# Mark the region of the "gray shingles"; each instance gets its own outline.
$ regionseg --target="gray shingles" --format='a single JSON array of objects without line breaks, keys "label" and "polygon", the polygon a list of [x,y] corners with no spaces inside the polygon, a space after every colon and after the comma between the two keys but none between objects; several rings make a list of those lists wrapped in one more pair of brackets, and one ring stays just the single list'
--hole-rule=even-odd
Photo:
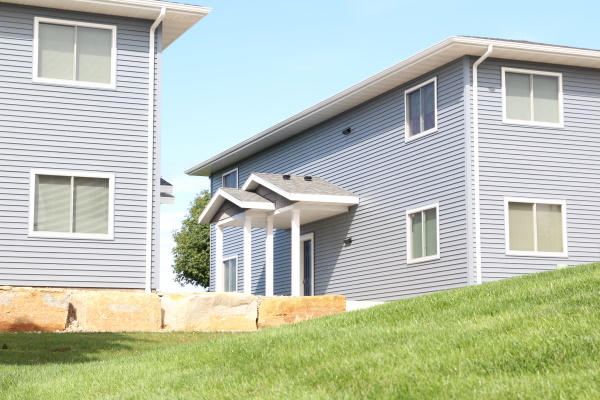
[{"label": "gray shingles", "polygon": [[308,181],[304,179],[304,176],[294,175],[290,175],[290,180],[283,179],[283,174],[254,173],[252,174],[263,179],[289,193],[304,194],[327,195],[357,197],[352,193],[347,191],[318,177],[312,177],[312,180]]},{"label": "gray shingles", "polygon": [[241,189],[231,188],[221,188],[221,190],[241,201],[246,202],[254,202],[270,203],[272,202],[263,197],[253,192],[246,191]]}]

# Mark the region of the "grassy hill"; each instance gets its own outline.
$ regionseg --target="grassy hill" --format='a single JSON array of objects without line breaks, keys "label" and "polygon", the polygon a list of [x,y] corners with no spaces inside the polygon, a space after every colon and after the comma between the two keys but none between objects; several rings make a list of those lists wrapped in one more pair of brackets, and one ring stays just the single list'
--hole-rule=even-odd
[{"label": "grassy hill", "polygon": [[0,399],[39,398],[125,398],[129,399],[174,398],[239,399],[258,398],[300,399],[304,398],[493,399],[539,398],[546,399],[600,398],[600,264],[593,264],[397,301],[373,308],[249,334],[12,334],[0,335],[0,346],[6,342],[8,349],[0,351]]}]

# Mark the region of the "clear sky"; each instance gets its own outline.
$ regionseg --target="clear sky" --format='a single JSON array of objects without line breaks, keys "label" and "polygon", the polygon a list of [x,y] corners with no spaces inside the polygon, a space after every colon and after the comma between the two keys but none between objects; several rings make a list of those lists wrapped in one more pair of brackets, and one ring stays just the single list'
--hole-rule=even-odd
[{"label": "clear sky", "polygon": [[238,0],[187,0],[186,2],[213,8],[211,13],[169,47],[163,54],[162,144],[162,176],[173,184],[177,204],[161,206],[161,289],[171,291],[184,290],[171,281],[171,231],[178,227],[195,193],[208,188],[208,177],[186,177],[183,171],[302,110],[450,36],[462,35],[525,40],[600,50],[600,1],[478,1],[320,0],[289,1],[283,0],[258,1]]}]

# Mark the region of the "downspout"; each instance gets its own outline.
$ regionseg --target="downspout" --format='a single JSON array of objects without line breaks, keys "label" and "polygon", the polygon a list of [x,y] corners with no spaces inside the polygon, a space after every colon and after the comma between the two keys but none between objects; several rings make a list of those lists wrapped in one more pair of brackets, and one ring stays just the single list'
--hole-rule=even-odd
[{"label": "downspout", "polygon": [[145,293],[151,293],[152,287],[152,234],[153,226],[152,222],[153,216],[154,164],[153,150],[154,140],[154,111],[155,55],[155,31],[164,18],[166,13],[166,7],[161,7],[159,15],[150,28],[149,63],[149,76],[148,93],[149,97],[148,104],[148,132],[147,155],[147,163],[148,167],[147,174],[147,221],[146,244],[146,274]]},{"label": "downspout", "polygon": [[474,181],[475,229],[476,263],[476,284],[482,284],[482,267],[481,244],[481,225],[480,202],[480,176],[479,153],[479,135],[478,112],[478,67],[483,61],[489,57],[493,50],[493,45],[489,45],[486,53],[477,60],[473,66],[473,136],[474,158]]}]

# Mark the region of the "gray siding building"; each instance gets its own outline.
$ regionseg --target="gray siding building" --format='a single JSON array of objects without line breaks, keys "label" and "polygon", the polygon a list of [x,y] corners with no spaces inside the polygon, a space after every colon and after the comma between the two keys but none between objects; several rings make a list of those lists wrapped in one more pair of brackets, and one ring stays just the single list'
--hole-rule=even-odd
[{"label": "gray siding building", "polygon": [[[600,242],[600,51],[516,41],[453,36],[307,109],[186,171],[190,175],[210,176],[213,196],[200,221],[212,224],[211,290],[273,295],[305,295],[344,294],[351,300],[386,301],[599,260]],[[353,202],[330,196],[321,181],[340,191],[346,191]]]},{"label": "gray siding building", "polygon": [[205,8],[150,0],[139,2],[117,0],[105,3],[64,0],[52,2],[53,8],[46,8],[47,1],[0,1],[0,285],[153,290],[158,284],[158,257],[159,205],[161,201],[160,162],[160,128],[161,60],[164,49],[210,11]]}]

